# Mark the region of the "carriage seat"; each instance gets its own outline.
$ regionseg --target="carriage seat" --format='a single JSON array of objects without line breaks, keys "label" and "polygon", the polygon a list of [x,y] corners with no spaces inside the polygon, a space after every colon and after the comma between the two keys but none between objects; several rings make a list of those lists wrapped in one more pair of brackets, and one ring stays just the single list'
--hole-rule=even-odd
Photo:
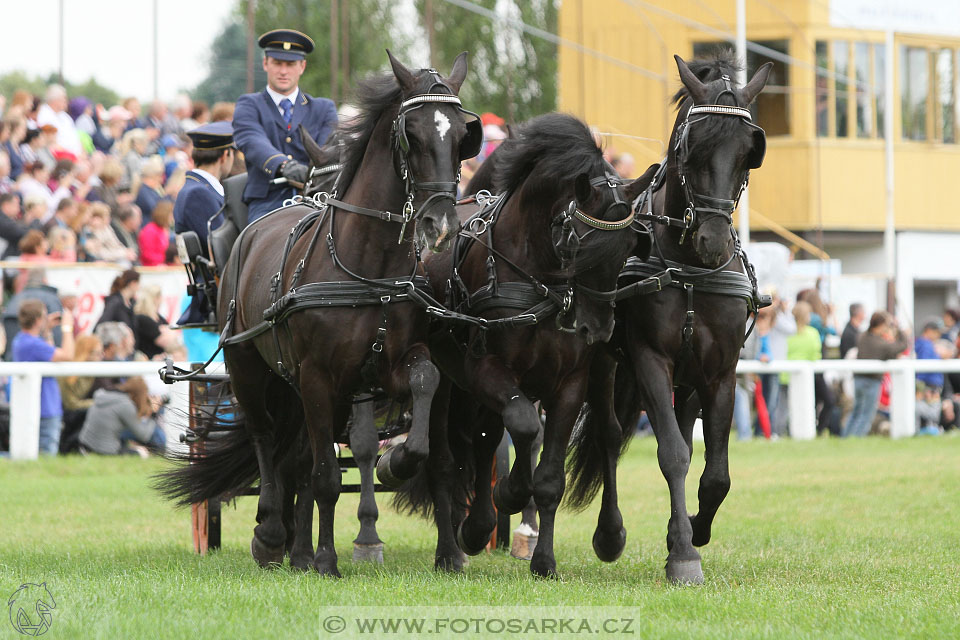
[{"label": "carriage seat", "polygon": [[214,277],[213,265],[207,256],[207,252],[195,231],[187,231],[176,235],[176,244],[179,257],[187,272],[189,282],[187,288],[188,295],[195,299],[189,310],[177,323],[180,328],[207,328],[216,327],[216,322],[208,303],[200,305],[195,303],[199,300],[216,300],[216,281]]},{"label": "carriage seat", "polygon": [[209,237],[210,253],[213,262],[216,275],[222,277],[223,270],[233,246],[241,232],[247,224],[248,209],[242,198],[247,179],[247,173],[242,173],[228,178],[223,181],[224,192],[223,223],[216,229],[211,232]]}]

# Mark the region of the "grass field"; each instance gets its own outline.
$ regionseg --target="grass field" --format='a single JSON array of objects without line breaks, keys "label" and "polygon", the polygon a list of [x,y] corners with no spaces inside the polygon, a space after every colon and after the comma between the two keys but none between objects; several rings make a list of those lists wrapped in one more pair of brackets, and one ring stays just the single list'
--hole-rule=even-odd
[{"label": "grass field", "polygon": [[[397,515],[381,500],[380,532],[386,543],[384,566],[356,565],[349,561],[356,529],[356,496],[343,496],[338,509],[337,544],[343,581],[285,570],[259,570],[248,553],[256,499],[247,497],[224,509],[224,549],[204,558],[192,554],[188,512],[173,510],[147,488],[148,475],[165,465],[160,460],[83,458],[50,459],[32,463],[1,461],[0,596],[12,594],[22,582],[46,582],[57,603],[48,638],[223,638],[322,637],[319,612],[355,605],[377,605],[385,615],[401,616],[410,605],[440,605],[454,613],[465,605],[602,606],[634,618],[631,637],[712,638],[866,638],[889,637],[939,638],[960,637],[960,436],[892,441],[884,439],[731,443],[732,490],[718,516],[712,543],[702,549],[706,585],[682,588],[666,584],[663,573],[668,495],[657,465],[653,439],[635,441],[620,468],[621,503],[628,531],[627,550],[618,562],[604,565],[594,557],[590,544],[598,505],[580,514],[562,510],[558,518],[557,556],[562,580],[535,581],[524,563],[499,552],[475,557],[461,576],[437,574],[431,568],[436,535],[431,524]],[[702,463],[699,447],[687,490],[692,510]],[[0,639],[21,637],[6,621],[0,621]]]}]

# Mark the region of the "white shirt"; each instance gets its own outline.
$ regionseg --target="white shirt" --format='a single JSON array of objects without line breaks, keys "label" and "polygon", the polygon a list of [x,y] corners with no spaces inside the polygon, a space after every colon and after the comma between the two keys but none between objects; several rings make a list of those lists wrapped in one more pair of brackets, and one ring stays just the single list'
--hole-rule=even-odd
[{"label": "white shirt", "polygon": [[47,104],[45,103],[40,106],[37,116],[37,124],[42,127],[45,124],[50,124],[57,127],[57,144],[64,149],[78,156],[83,155],[83,149],[79,139],[74,121],[66,111],[56,112]]},{"label": "white shirt", "polygon": [[282,94],[275,91],[268,85],[266,89],[268,93],[276,105],[281,116],[283,115],[283,109],[280,105],[280,103],[284,98],[289,99],[292,105],[296,105],[299,92],[299,88],[295,87],[291,93],[287,95]]},{"label": "white shirt", "polygon": [[220,196],[224,196],[224,190],[222,185],[218,179],[208,172],[198,168],[194,168],[193,172],[201,176],[215,189]]}]

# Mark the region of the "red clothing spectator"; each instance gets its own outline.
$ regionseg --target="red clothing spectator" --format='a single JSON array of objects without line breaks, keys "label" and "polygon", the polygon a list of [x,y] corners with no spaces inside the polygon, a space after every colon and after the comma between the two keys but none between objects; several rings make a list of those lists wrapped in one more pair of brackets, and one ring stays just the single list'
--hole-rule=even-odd
[{"label": "red clothing spectator", "polygon": [[166,253],[170,242],[170,237],[173,218],[173,203],[168,201],[160,201],[154,210],[153,219],[141,229],[139,236],[140,256],[141,264],[145,266],[153,266],[165,264]]}]

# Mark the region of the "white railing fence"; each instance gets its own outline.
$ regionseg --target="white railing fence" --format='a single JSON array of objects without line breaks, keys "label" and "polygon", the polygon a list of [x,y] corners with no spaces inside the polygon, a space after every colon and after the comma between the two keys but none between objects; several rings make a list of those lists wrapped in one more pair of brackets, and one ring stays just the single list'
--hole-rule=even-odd
[{"label": "white railing fence", "polygon": [[[167,414],[172,418],[165,421],[164,428],[167,435],[168,448],[180,448],[179,435],[186,427],[188,413],[189,395],[188,383],[162,384],[157,373],[164,364],[155,361],[137,362],[0,362],[0,376],[10,378],[10,458],[17,460],[37,460],[39,447],[40,396],[42,378],[78,376],[91,377],[120,377],[145,376],[152,393],[170,395],[168,406],[174,410]],[[214,364],[207,370],[214,372],[222,371],[223,364]],[[185,363],[179,363],[180,368],[190,368]]]},{"label": "white railing fence", "polygon": [[[960,360],[922,360],[902,359],[889,361],[859,360],[779,361],[764,363],[757,361],[739,361],[738,373],[770,374],[783,372],[791,374],[788,390],[790,437],[801,440],[814,439],[816,434],[814,374],[828,372],[879,373],[888,372],[892,373],[891,412],[891,438],[911,437],[916,432],[915,413],[916,406],[915,377],[918,372],[960,372]],[[0,376],[10,377],[10,458],[31,460],[38,458],[41,378],[46,377],[86,376],[91,377],[126,377],[140,375],[157,379],[162,362],[62,362],[58,363],[0,362]],[[187,416],[187,383],[177,383],[169,387],[172,402],[180,409],[179,415]],[[169,446],[180,446],[176,436],[186,425],[167,424]],[[214,365],[210,370],[221,370],[222,365]]]}]

